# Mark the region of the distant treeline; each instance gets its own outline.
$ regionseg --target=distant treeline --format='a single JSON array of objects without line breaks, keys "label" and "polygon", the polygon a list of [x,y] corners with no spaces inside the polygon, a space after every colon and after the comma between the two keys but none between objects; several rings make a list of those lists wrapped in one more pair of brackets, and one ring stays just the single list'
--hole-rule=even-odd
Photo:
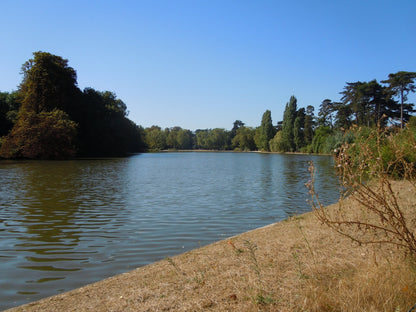
[{"label": "distant treeline", "polygon": [[22,65],[23,79],[17,91],[11,92],[0,92],[0,157],[7,158],[61,159],[79,156],[121,156],[144,151],[157,151],[169,149],[182,150],[200,149],[207,150],[221,150],[326,153],[330,153],[342,143],[344,131],[354,125],[372,127],[377,125],[402,127],[411,120],[414,113],[413,104],[406,103],[408,92],[415,92],[416,73],[401,71],[391,75],[381,84],[376,81],[347,83],[343,91],[341,101],[336,103],[326,98],[320,105],[318,115],[314,113],[314,106],[310,105],[305,108],[298,108],[296,99],[293,95],[286,105],[282,121],[273,124],[270,110],[264,112],[260,126],[254,128],[245,126],[244,122],[236,120],[230,130],[220,128],[191,131],[177,127],[163,129],[157,126],[144,129],[127,118],[127,105],[112,92],[87,88],[82,91],[77,87],[76,71],[68,65],[67,59],[44,52],[34,52],[34,57]]},{"label": "distant treeline", "polygon": [[414,104],[406,103],[408,92],[414,92],[416,88],[414,84],[416,73],[401,71],[394,74],[389,74],[387,80],[381,81],[382,85],[376,81],[347,83],[342,92],[341,102],[334,102],[327,98],[320,104],[318,113],[316,116],[314,106],[310,105],[305,108],[298,108],[297,99],[292,95],[284,110],[283,120],[273,124],[270,110],[264,112],[260,126],[254,128],[248,127],[240,120],[235,121],[231,130],[221,129],[214,129],[196,130],[195,133],[178,127],[163,129],[157,126],[153,126],[144,130],[144,138],[147,148],[151,150],[178,149],[236,150],[243,151],[251,151],[256,150],[278,152],[331,153],[343,143],[345,130],[355,125],[370,128],[378,126],[383,127],[389,126],[402,127],[411,120],[414,124],[416,120],[412,115],[416,112],[413,108]]}]

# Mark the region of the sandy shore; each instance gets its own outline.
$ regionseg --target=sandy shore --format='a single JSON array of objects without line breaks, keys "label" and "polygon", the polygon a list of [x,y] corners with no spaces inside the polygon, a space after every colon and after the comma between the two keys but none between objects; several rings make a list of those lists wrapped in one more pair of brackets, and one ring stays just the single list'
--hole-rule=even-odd
[{"label": "sandy shore", "polygon": [[[416,273],[409,274],[407,260],[390,246],[358,246],[319,223],[312,212],[261,228],[164,260],[55,296],[7,310],[11,311],[407,311],[416,301]],[[405,183],[395,183],[403,203],[412,205],[416,202],[413,189]],[[349,203],[353,210],[354,205]]]}]

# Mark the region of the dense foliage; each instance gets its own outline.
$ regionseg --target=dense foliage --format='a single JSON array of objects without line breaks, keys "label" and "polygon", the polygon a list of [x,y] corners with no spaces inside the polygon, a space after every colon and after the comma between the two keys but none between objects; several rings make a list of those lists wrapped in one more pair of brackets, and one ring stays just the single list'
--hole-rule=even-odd
[{"label": "dense foliage", "polygon": [[35,52],[34,57],[22,65],[23,80],[17,91],[10,93],[0,91],[0,156],[7,158],[64,158],[76,156],[119,156],[144,150],[157,151],[169,149],[178,150],[220,150],[325,153],[332,153],[343,144],[343,133],[353,125],[369,127],[403,126],[411,120],[412,115],[415,111],[412,103],[406,103],[408,93],[415,91],[416,73],[402,71],[388,75],[388,79],[379,83],[375,80],[368,82],[348,82],[341,93],[341,102],[334,102],[329,99],[322,100],[316,117],[314,106],[299,107],[295,96],[291,97],[285,107],[282,121],[273,126],[270,110],[266,110],[262,117],[260,126],[256,128],[246,127],[242,120],[236,120],[231,130],[219,128],[211,129],[199,129],[194,132],[177,126],[163,129],[156,125],[144,129],[127,118],[127,105],[113,93],[86,88],[82,92],[77,86],[77,78],[75,70],[69,66],[66,59],[44,52]]},{"label": "dense foliage", "polygon": [[137,152],[143,150],[142,129],[127,118],[127,107],[121,100],[117,99],[115,94],[110,92],[100,92],[90,88],[86,89],[82,92],[77,86],[77,78],[75,70],[68,66],[68,61],[60,57],[44,52],[34,52],[34,57],[22,65],[23,79],[17,91],[9,94],[5,93],[0,93],[0,134],[1,138],[0,156],[7,158],[28,158],[47,159],[66,158],[76,156],[96,156],[125,155],[130,152]]}]

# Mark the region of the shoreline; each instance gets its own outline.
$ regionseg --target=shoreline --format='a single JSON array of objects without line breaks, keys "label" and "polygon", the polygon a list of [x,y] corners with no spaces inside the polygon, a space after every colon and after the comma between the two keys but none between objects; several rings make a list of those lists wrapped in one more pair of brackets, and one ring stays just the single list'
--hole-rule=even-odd
[{"label": "shoreline", "polygon": [[[324,156],[333,156],[333,154],[315,153],[292,152],[282,152],[260,151],[249,151],[227,150],[205,150],[201,149],[189,150],[185,150],[165,149],[167,150],[162,150],[158,152],[169,153],[176,153],[174,152],[181,153],[181,152],[188,153],[193,152],[210,153],[208,152],[217,153],[249,153],[268,154],[272,154],[293,155],[303,155]],[[159,153],[157,152],[143,152],[146,153]]]},{"label": "shoreline", "polygon": [[[327,227],[320,224],[312,211],[213,243],[103,280],[60,294],[6,310],[10,312],[25,311],[358,311],[408,311],[416,299],[416,276],[408,272],[409,262],[392,247],[385,245],[375,246],[358,246],[344,236],[340,236]],[[413,204],[416,196],[411,188],[403,182],[394,182],[395,187],[399,193],[401,202]],[[354,210],[354,204],[346,200],[343,204]],[[329,209],[336,208],[338,204],[332,204]],[[400,310],[396,307],[400,301]]]}]

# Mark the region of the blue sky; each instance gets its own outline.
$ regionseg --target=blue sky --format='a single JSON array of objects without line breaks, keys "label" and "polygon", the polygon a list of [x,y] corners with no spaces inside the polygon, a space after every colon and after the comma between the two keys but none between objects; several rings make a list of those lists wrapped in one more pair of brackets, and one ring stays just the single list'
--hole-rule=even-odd
[{"label": "blue sky", "polygon": [[113,1],[60,0],[0,0],[2,16],[0,20],[0,91],[15,91],[22,78],[20,71],[21,65],[31,57],[34,51],[44,51],[64,57],[77,72],[79,88],[92,87],[100,91],[111,90],[128,105],[130,119],[143,126],[159,125],[163,128],[177,126],[187,129],[220,128],[230,129],[237,118],[253,128],[260,125],[262,115],[266,109],[271,110],[274,123],[282,119],[284,107],[292,94],[298,98],[298,107],[315,106],[317,110],[321,102],[327,98],[337,101],[346,82],[377,80],[387,79],[388,74],[403,70],[416,72],[416,1],[412,0],[335,0],[321,1],[293,0],[289,1],[269,0],[182,0]]}]

